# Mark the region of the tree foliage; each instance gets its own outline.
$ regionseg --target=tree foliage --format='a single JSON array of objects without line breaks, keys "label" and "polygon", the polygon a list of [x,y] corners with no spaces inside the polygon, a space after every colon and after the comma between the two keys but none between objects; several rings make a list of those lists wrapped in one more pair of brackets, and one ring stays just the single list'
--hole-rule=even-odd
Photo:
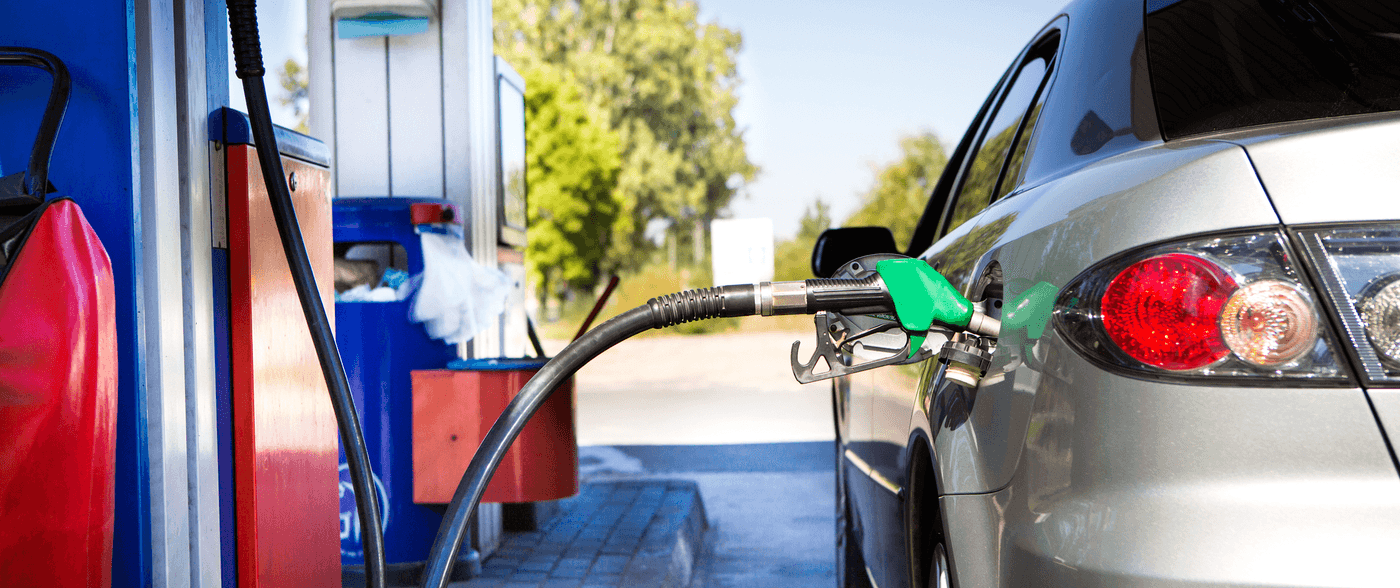
[{"label": "tree foliage", "polygon": [[612,236],[611,229],[619,215],[621,204],[617,191],[620,141],[617,134],[597,122],[577,85],[555,68],[541,64],[526,70],[526,124],[529,236],[527,255],[529,270],[542,298],[554,294],[562,284],[581,289],[591,288],[597,281],[599,265],[603,260]]},{"label": "tree foliage", "polygon": [[738,79],[734,61],[741,46],[741,34],[714,24],[698,24],[696,4],[677,0],[495,0],[493,12],[495,50],[523,72],[547,65],[561,69],[577,82],[584,100],[604,115],[601,122],[620,137],[618,187],[621,210],[610,225],[611,239],[598,269],[607,272],[639,267],[654,246],[644,235],[645,224],[654,219],[671,219],[674,235],[689,235],[698,222],[702,228],[726,208],[735,193],[733,178],[751,179],[758,169],[747,158],[742,134],[732,118]]},{"label": "tree foliage", "polygon": [[293,114],[297,119],[297,123],[293,130],[304,133],[309,133],[308,119],[309,115],[309,73],[306,68],[294,60],[289,58],[284,63],[282,69],[278,72],[279,82],[283,92],[277,99],[282,106],[290,106],[293,110]]},{"label": "tree foliage", "polygon": [[916,225],[928,201],[930,195],[947,162],[947,157],[941,144],[930,131],[900,139],[902,155],[900,159],[877,171],[875,185],[863,196],[861,207],[844,222],[843,226],[882,226],[890,228],[897,244],[904,245],[909,243]]}]

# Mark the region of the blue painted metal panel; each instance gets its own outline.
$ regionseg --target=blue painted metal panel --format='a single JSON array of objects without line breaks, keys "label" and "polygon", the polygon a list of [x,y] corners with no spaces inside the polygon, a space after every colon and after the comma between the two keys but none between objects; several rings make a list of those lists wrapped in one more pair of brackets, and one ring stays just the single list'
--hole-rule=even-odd
[{"label": "blue painted metal panel", "polygon": [[[327,168],[330,164],[330,150],[324,143],[311,137],[283,127],[274,125],[274,133],[279,152],[283,155],[301,160]],[[221,108],[213,111],[210,115],[210,129],[215,135],[214,139],[225,143],[255,145],[252,133],[250,120],[246,114],[229,108]]]},{"label": "blue painted metal panel", "polygon": [[[391,563],[424,561],[442,517],[436,510],[413,503],[412,420],[411,369],[440,369],[457,357],[455,347],[428,337],[421,324],[409,322],[410,301],[393,302],[336,302],[337,339],[365,434],[371,463],[382,486],[380,499],[385,511],[386,559]],[[334,239],[337,243],[360,242],[389,242],[401,244],[406,251],[410,273],[417,274],[423,270],[422,246],[409,221],[409,205],[415,203],[447,203],[441,199],[417,198],[348,198],[335,200],[333,210]],[[363,564],[363,555],[356,529],[358,521],[346,472],[341,472],[342,564]]]},{"label": "blue painted metal panel", "polygon": [[[0,36],[7,45],[34,47],[53,53],[65,62],[73,78],[72,96],[51,164],[49,177],[60,193],[77,201],[110,255],[115,279],[119,347],[117,459],[113,586],[142,587],[150,584],[150,542],[146,438],[139,335],[136,325],[137,244],[139,240],[139,209],[133,197],[140,178],[135,172],[138,144],[135,96],[134,1],[74,0],[64,2],[9,2],[0,25]],[[47,74],[6,68],[0,79],[0,157],[9,169],[26,160],[48,85]]]},{"label": "blue painted metal panel", "polygon": [[207,101],[211,112],[230,105],[230,94],[228,68],[229,39],[226,0],[206,0],[204,9],[205,27],[205,46]]},{"label": "blue painted metal panel", "polygon": [[236,547],[235,533],[236,527],[233,467],[233,430],[231,368],[229,257],[227,249],[214,249],[211,258],[212,274],[214,278],[213,291],[213,316],[215,336],[215,394],[217,451],[219,462],[220,542],[222,586],[232,588],[237,586]]},{"label": "blue painted metal panel", "polygon": [[[227,249],[214,248],[211,257],[213,289],[213,324],[215,356],[215,394],[217,453],[219,462],[220,544],[221,585],[228,588],[237,587],[235,492],[233,481],[233,433],[230,354],[231,343],[229,261]],[[225,0],[205,0],[204,5],[205,35],[206,100],[211,114],[229,106],[230,99],[228,77],[228,19]],[[218,141],[223,130],[210,129],[211,141]],[[224,183],[226,178],[214,177],[210,183]],[[214,155],[222,158],[224,152],[220,151]]]},{"label": "blue painted metal panel", "polygon": [[336,199],[333,209],[333,223],[336,242],[360,241],[389,242],[398,243],[405,248],[409,262],[408,273],[417,274],[423,271],[421,243],[410,220],[410,205],[417,203],[449,205],[449,200],[421,197],[359,197]]}]

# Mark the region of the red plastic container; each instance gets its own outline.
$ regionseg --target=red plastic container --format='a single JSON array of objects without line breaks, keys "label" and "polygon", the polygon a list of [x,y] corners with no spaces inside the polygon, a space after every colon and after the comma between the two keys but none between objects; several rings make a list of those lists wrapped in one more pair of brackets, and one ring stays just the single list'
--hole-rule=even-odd
[{"label": "red plastic container", "polygon": [[[519,390],[546,362],[542,359],[508,359],[500,360],[468,360],[463,370],[418,370],[412,372],[413,416],[413,472],[414,502],[422,504],[442,504],[450,502],[465,469],[489,429]],[[574,424],[573,381],[571,377],[543,404],[512,445],[484,492],[482,502],[519,503],[562,499],[575,495],[579,488],[577,443]]]},{"label": "red plastic container", "polygon": [[117,349],[114,278],[109,257],[75,202],[63,198],[46,203],[0,283],[0,421],[0,586],[105,587],[111,585],[111,558],[114,524],[115,426],[117,411]]}]

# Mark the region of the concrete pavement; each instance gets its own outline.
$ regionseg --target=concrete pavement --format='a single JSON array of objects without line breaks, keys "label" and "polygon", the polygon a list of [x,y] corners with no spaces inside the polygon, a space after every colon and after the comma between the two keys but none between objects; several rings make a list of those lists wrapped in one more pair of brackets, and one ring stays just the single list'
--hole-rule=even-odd
[{"label": "concrete pavement", "polygon": [[[834,439],[829,384],[800,385],[792,375],[789,361],[790,347],[795,340],[803,340],[802,355],[811,353],[813,336],[810,332],[759,332],[684,336],[665,335],[630,339],[608,350],[584,367],[576,376],[577,430],[580,445],[658,445],[760,443],[830,440]],[[563,348],[565,341],[545,341],[546,350],[552,354]]]},{"label": "concrete pavement", "polygon": [[[705,588],[760,586],[777,588],[823,586],[834,583],[834,463],[830,387],[826,384],[799,385],[790,372],[789,355],[792,342],[801,339],[804,359],[813,346],[811,332],[760,332],[688,336],[658,336],[628,340],[597,357],[576,376],[576,402],[581,474],[588,483],[627,480],[690,480],[698,485],[710,526],[691,586]],[[565,342],[548,341],[545,349],[555,353]]]}]

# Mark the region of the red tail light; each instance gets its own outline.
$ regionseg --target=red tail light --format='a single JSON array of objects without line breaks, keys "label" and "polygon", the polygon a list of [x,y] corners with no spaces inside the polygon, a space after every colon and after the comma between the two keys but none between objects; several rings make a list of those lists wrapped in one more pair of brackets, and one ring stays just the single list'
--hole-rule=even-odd
[{"label": "red tail light", "polygon": [[1150,247],[1103,261],[1069,282],[1058,297],[1054,319],[1057,331],[1083,356],[1103,366],[1129,374],[1150,373],[1156,378],[1219,379],[1248,384],[1238,378],[1299,379],[1338,383],[1347,381],[1331,334],[1321,322],[1311,292],[1292,261],[1290,249],[1280,232],[1267,232],[1202,238]]},{"label": "red tail light", "polygon": [[1219,319],[1221,310],[1237,286],[1234,280],[1215,264],[1192,255],[1172,253],[1143,260],[1128,267],[1111,280],[1101,302],[1103,326],[1111,340],[1130,356],[1146,364],[1170,370],[1192,370],[1214,363],[1230,352],[1222,336]]}]

